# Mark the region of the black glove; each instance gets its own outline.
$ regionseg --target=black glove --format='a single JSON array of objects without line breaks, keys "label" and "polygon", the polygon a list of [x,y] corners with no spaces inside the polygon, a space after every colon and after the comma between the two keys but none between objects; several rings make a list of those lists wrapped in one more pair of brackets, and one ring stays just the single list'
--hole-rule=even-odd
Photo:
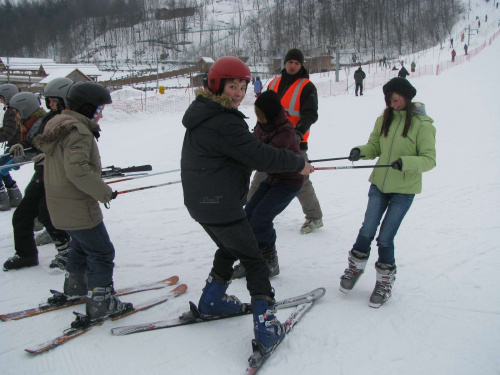
[{"label": "black glove", "polygon": [[297,142],[299,144],[300,144],[303,138],[303,134],[300,131],[296,130],[295,131]]},{"label": "black glove", "polygon": [[402,169],[402,160],[403,159],[399,158],[398,159],[391,163],[391,165],[393,169],[401,171]]},{"label": "black glove", "polygon": [[111,200],[113,199],[117,199],[116,198],[118,194],[118,193],[117,191],[113,191],[111,196]]},{"label": "black glove", "polygon": [[348,160],[353,161],[358,161],[360,158],[360,150],[357,148],[353,148],[352,150],[351,148],[350,154],[348,158]]}]

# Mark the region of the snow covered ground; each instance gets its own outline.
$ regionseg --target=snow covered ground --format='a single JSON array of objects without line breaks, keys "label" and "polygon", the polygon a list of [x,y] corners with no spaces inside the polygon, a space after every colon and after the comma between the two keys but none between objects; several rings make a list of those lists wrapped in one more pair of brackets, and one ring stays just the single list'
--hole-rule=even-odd
[{"label": "snow covered ground", "polygon": [[[500,171],[497,152],[499,138],[498,63],[500,59],[500,42],[498,38],[473,60],[435,76],[410,79],[419,92],[414,100],[423,102],[437,129],[437,167],[424,175],[423,193],[417,196],[396,238],[397,278],[392,299],[380,309],[368,308],[368,299],[375,282],[374,255],[370,260],[365,274],[349,296],[338,292],[339,278],[347,264],[347,256],[362,222],[367,200],[369,170],[317,171],[311,176],[324,213],[324,227],[308,236],[298,234],[304,217],[296,200],[276,220],[281,274],[272,280],[277,299],[305,292],[321,286],[328,292],[290,334],[262,370],[262,374],[457,374],[500,374],[500,301],[498,292],[500,256],[495,236],[500,226]],[[197,302],[212,262],[215,246],[199,225],[190,218],[184,206],[181,185],[175,185],[120,195],[104,213],[106,225],[116,249],[115,283],[118,288],[177,275],[189,288],[185,295],[149,310],[116,322],[110,322],[48,353],[33,357],[22,350],[53,337],[73,321],[72,310],[84,312],[83,305],[19,321],[0,323],[0,366],[2,374],[228,374],[243,373],[251,351],[252,325],[250,316],[122,337],[111,336],[110,329],[114,327],[175,317],[187,309],[189,299]],[[103,130],[99,143],[103,165],[127,166],[151,163],[155,172],[178,168],[184,130],[181,124],[182,112],[154,114],[128,114],[108,108],[100,124]],[[345,96],[319,98],[319,121],[312,128],[309,155],[311,159],[346,156],[352,147],[366,142],[375,120],[385,107],[380,87],[366,92],[363,97]],[[0,312],[5,313],[30,307],[44,301],[49,289],[62,289],[63,272],[50,270],[48,266],[56,251],[52,244],[39,247],[40,266],[28,269],[0,273]],[[0,213],[0,258],[2,262],[14,254],[11,222],[12,212]],[[173,173],[113,185],[120,190],[178,180],[180,175]],[[244,301],[249,300],[244,280],[236,280],[228,290]],[[32,168],[27,166],[12,174],[23,189],[32,175]],[[121,298],[136,303],[167,292],[160,290]],[[252,106],[245,106],[240,109],[248,115],[250,128],[255,122]],[[290,310],[280,310],[278,317],[284,321]],[[320,164],[334,166],[351,164],[338,162]],[[372,164],[363,160],[356,165]]]}]

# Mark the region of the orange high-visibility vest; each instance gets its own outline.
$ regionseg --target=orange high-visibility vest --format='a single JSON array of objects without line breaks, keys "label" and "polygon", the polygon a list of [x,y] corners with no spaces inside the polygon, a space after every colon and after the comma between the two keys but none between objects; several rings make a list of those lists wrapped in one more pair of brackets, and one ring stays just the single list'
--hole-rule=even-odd
[{"label": "orange high-visibility vest", "polygon": [[[300,113],[300,99],[302,91],[306,84],[310,82],[310,79],[302,78],[295,81],[285,93],[281,99],[281,103],[285,110],[287,117],[294,127],[297,125],[301,118]],[[271,81],[269,85],[269,89],[275,91],[277,94],[278,92],[279,85],[282,77],[280,76],[275,78]],[[310,133],[308,130],[303,136],[302,142],[307,142]]]}]

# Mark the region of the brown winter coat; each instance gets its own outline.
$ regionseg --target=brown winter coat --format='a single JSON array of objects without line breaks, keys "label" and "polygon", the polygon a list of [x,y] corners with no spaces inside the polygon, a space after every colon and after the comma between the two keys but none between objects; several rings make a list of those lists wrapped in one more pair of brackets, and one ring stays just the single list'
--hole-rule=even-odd
[{"label": "brown winter coat", "polygon": [[21,130],[17,123],[15,110],[13,108],[7,107],[4,114],[2,127],[0,129],[0,142],[7,142],[7,146],[10,147],[15,144],[19,143],[21,140]]},{"label": "brown winter coat", "polygon": [[111,199],[112,189],[104,183],[101,177],[101,165],[99,151],[93,133],[100,130],[98,125],[86,117],[74,111],[64,111],[48,122],[42,135],[37,136],[34,141],[35,146],[45,153],[44,183],[46,192],[47,204],[52,222],[56,228],[64,230],[79,230],[93,228],[102,222],[103,218],[99,203],[106,203]]}]

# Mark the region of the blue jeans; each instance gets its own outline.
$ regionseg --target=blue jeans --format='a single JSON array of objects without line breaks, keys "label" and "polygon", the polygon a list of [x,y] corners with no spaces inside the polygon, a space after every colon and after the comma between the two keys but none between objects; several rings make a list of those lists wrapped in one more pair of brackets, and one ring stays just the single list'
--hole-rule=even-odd
[{"label": "blue jeans", "polygon": [[67,261],[66,270],[71,273],[86,273],[87,285],[89,290],[98,287],[109,286],[113,280],[113,274],[115,251],[103,222],[90,229],[66,231],[71,237],[70,248]]},{"label": "blue jeans", "polygon": [[385,214],[377,239],[378,251],[379,256],[378,262],[391,264],[395,263],[394,248],[394,239],[404,217],[410,208],[414,198],[414,194],[387,193],[382,193],[376,186],[372,184],[369,190],[369,199],[363,223],[355,243],[353,249],[369,255],[371,247],[370,246],[374,238],[383,215]]},{"label": "blue jeans", "polygon": [[282,212],[297,195],[302,186],[298,186],[281,184],[272,184],[263,180],[249,202],[245,207],[245,211],[252,230],[259,245],[269,247],[274,245],[277,237],[273,222],[274,218]]}]

